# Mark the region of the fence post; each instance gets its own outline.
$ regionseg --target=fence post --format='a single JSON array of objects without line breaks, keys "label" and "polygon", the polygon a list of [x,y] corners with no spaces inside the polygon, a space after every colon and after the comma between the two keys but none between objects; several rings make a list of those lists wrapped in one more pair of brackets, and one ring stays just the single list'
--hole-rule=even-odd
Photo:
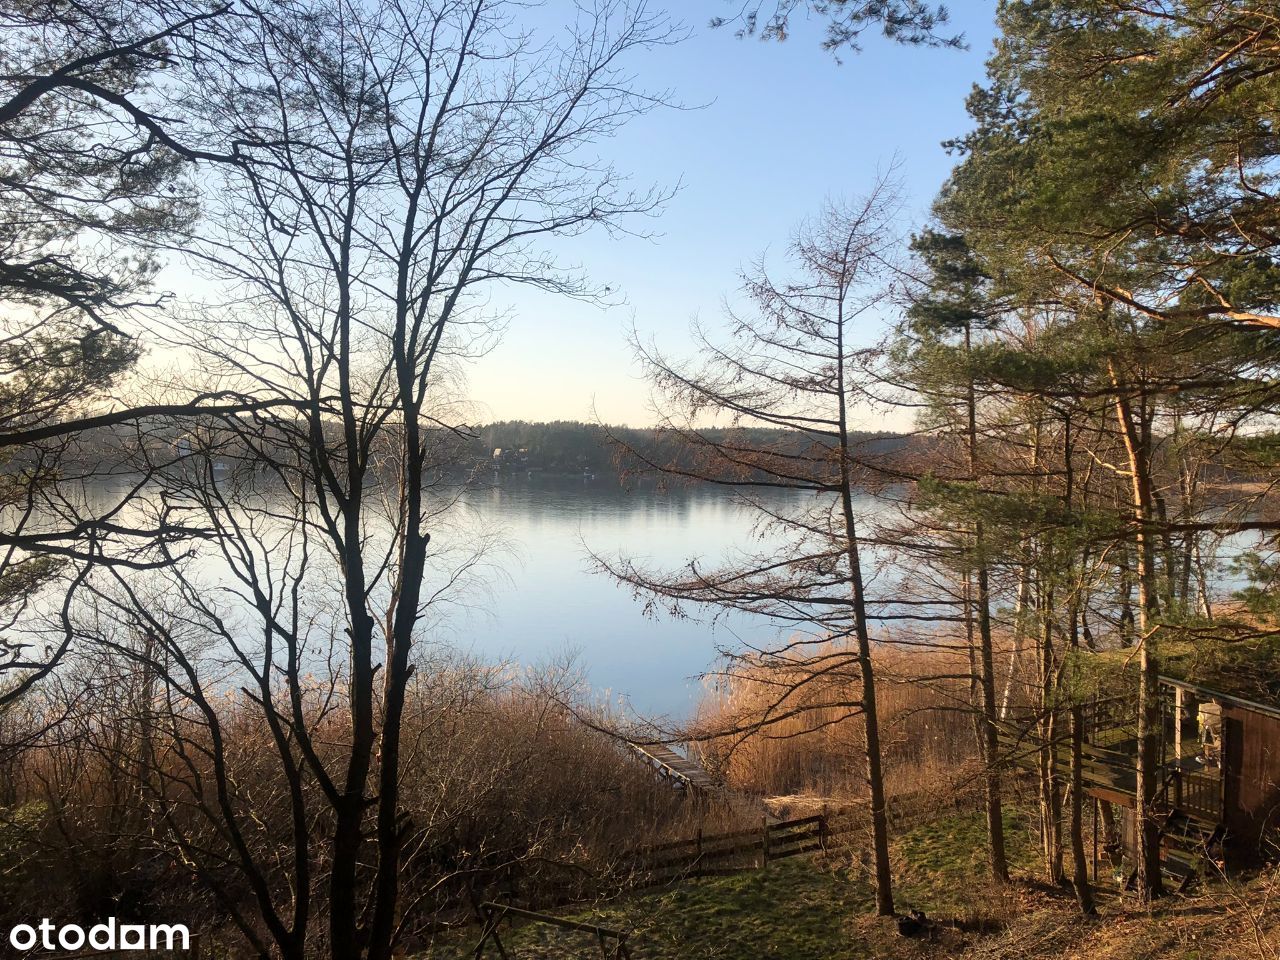
[{"label": "fence post", "polygon": [[1101,801],[1096,797],[1094,797],[1093,809],[1092,850],[1093,883],[1096,885],[1098,881],[1098,835],[1099,813],[1099,805]]},{"label": "fence post", "polygon": [[821,810],[819,825],[819,845],[825,853],[828,846],[828,805],[824,803]]},{"label": "fence post", "polygon": [[769,826],[767,816],[762,816],[762,866],[767,866],[769,861],[770,839]]}]

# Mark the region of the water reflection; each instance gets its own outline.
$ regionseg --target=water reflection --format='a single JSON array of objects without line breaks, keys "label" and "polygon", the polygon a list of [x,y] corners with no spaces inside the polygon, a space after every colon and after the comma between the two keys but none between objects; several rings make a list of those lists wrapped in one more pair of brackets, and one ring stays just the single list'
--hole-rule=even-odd
[{"label": "water reflection", "polygon": [[[484,657],[510,657],[526,664],[574,650],[593,685],[629,699],[637,709],[683,716],[690,709],[700,690],[696,676],[711,665],[717,645],[767,641],[774,628],[742,615],[712,626],[697,621],[647,617],[628,590],[589,570],[588,550],[607,555],[624,554],[667,567],[695,557],[717,559],[733,549],[750,545],[753,514],[720,488],[680,487],[664,491],[648,486],[626,489],[608,480],[505,479],[494,487],[467,492],[462,507],[478,521],[500,527],[514,547],[514,558],[503,565],[508,583],[494,587],[485,613],[470,611],[451,618],[448,628],[462,647]],[[781,492],[765,494],[783,502],[803,495]]]},{"label": "water reflection", "polygon": [[[467,592],[440,606],[424,624],[425,640],[487,660],[510,660],[524,664],[557,661],[572,653],[592,686],[628,700],[639,712],[686,716],[701,693],[699,675],[713,665],[717,647],[768,643],[778,628],[744,614],[723,619],[714,626],[697,620],[649,617],[627,589],[592,571],[588,552],[617,557],[621,554],[668,570],[696,557],[712,562],[740,548],[761,548],[751,537],[756,513],[723,489],[707,486],[660,488],[648,484],[625,489],[613,480],[518,476],[462,492],[447,517],[432,525],[433,544],[447,559],[452,551],[465,554],[481,536],[503,545],[490,553]],[[237,586],[222,558],[206,548],[192,563],[213,595],[232,597]],[[870,549],[864,557],[864,569],[880,597],[896,596],[895,581],[904,574],[890,559]],[[1230,558],[1255,545],[1256,536],[1229,537],[1218,549],[1217,587],[1225,592],[1243,585],[1225,569]],[[313,623],[323,624],[340,609],[335,578],[319,577],[320,585],[306,598],[315,608]],[[129,487],[103,484],[85,491],[88,515],[116,503]],[[755,496],[776,501],[777,507],[797,506],[810,495],[783,491],[756,491]],[[863,513],[891,509],[865,496],[858,507]],[[324,597],[324,583],[335,584],[333,597]],[[324,661],[317,650],[312,655],[318,670]],[[270,503],[269,491],[258,494]]]}]

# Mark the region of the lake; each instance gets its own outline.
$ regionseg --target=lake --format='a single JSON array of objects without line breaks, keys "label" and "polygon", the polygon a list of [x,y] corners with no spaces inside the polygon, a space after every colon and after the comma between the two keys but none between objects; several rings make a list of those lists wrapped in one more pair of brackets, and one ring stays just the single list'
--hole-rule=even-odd
[{"label": "lake", "polygon": [[[630,591],[605,575],[591,572],[588,551],[610,556],[625,555],[670,568],[697,556],[711,561],[750,542],[753,514],[722,488],[681,486],[663,491],[649,485],[626,489],[611,479],[505,477],[494,485],[466,491],[459,508],[487,527],[503,531],[511,545],[510,556],[497,560],[503,572],[476,605],[486,609],[453,613],[442,626],[458,647],[487,659],[509,658],[528,664],[573,651],[594,688],[628,700],[640,711],[682,716],[688,713],[704,688],[697,676],[713,664],[717,647],[774,637],[777,629],[748,616],[736,616],[713,626],[694,620],[647,616]],[[777,491],[768,495],[782,502],[810,496]]]},{"label": "lake", "polygon": [[[607,576],[590,572],[587,549],[606,555],[626,554],[669,569],[696,557],[712,560],[749,542],[754,514],[725,489],[711,486],[677,487],[664,492],[649,486],[623,490],[613,479],[505,478],[493,487],[467,491],[461,508],[509,534],[519,558],[501,563],[510,583],[495,585],[485,601],[488,613],[454,616],[446,625],[458,645],[485,658],[509,657],[524,664],[573,650],[595,688],[627,698],[640,711],[682,716],[688,713],[703,691],[697,676],[713,664],[717,647],[763,642],[777,636],[777,628],[742,614],[716,624],[644,616],[641,602]],[[1229,569],[1230,560],[1258,544],[1255,535],[1234,535],[1218,546],[1215,584],[1220,595],[1246,585],[1243,576]],[[881,596],[891,596],[900,571],[874,549],[864,549],[864,573]],[[864,516],[889,509],[870,495],[860,498],[857,511]],[[783,505],[812,495],[782,491],[763,494]]]},{"label": "lake", "polygon": [[[661,488],[648,484],[625,488],[610,476],[593,479],[518,474],[464,490],[449,512],[450,521],[432,526],[433,545],[466,551],[479,534],[497,538],[498,548],[490,551],[476,582],[425,624],[424,640],[491,662],[506,661],[527,665],[562,661],[569,655],[596,691],[627,702],[639,713],[684,718],[705,691],[699,676],[715,665],[718,648],[765,644],[777,637],[780,629],[760,619],[738,614],[716,622],[646,615],[643,603],[605,574],[593,572],[589,555],[626,556],[659,569],[675,569],[696,557],[711,564],[740,547],[760,547],[752,538],[754,510],[736,501],[729,490],[708,485]],[[875,595],[891,597],[902,571],[875,550],[863,550],[864,572]],[[1221,593],[1244,585],[1241,576],[1224,569],[1225,561],[1256,543],[1256,537],[1237,535],[1218,547],[1217,587]],[[227,571],[219,557],[207,555],[197,561],[203,578],[213,590],[226,583]],[[783,491],[755,491],[777,508],[802,507],[812,494]],[[891,508],[867,495],[856,506],[863,516]],[[89,494],[89,499],[112,502],[123,490],[103,487]]]},{"label": "lake", "polygon": [[[529,666],[564,661],[569,655],[596,692],[627,701],[637,712],[686,718],[705,690],[700,675],[715,665],[718,648],[764,643],[776,637],[779,629],[760,618],[740,614],[724,617],[714,626],[704,620],[645,615],[644,604],[606,574],[593,572],[589,554],[624,556],[659,569],[674,569],[696,557],[712,565],[739,547],[761,548],[753,535],[754,510],[736,500],[730,490],[709,485],[657,487],[651,483],[625,487],[611,476],[585,478],[519,473],[467,488],[437,491],[448,506],[444,516],[427,524],[442,559],[427,588],[434,591],[479,539],[494,542],[462,590],[452,590],[423,623],[423,647],[441,646],[489,662],[507,661]],[[231,591],[240,589],[215,547],[193,543],[186,570],[199,581],[205,594],[230,624],[249,611]],[[129,493],[130,484],[101,481],[82,487],[81,497],[90,516],[112,509]],[[774,508],[801,507],[814,496],[800,491],[753,491]],[[52,588],[37,604],[33,620],[45,621],[62,605],[61,588]],[[129,523],[155,509],[146,492],[118,515]],[[308,601],[327,610],[313,622],[328,623],[339,608],[312,588]],[[266,487],[253,496],[255,517],[265,508],[285,510]],[[239,621],[251,632],[257,629],[256,614]],[[66,526],[67,519],[49,518],[48,527]],[[129,579],[143,582],[160,575],[134,574]],[[875,502],[868,496],[860,507],[874,509]]]}]

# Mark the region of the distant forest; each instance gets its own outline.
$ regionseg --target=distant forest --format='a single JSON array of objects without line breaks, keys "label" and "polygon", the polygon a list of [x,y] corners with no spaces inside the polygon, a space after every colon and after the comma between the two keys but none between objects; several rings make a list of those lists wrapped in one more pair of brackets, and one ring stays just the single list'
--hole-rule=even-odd
[{"label": "distant forest", "polygon": [[[477,459],[490,459],[500,472],[539,471],[550,473],[626,473],[643,469],[643,463],[627,451],[633,451],[648,459],[666,464],[692,461],[696,455],[687,440],[649,428],[620,427],[574,421],[532,422],[515,420],[494,422],[479,429],[473,447]],[[752,446],[765,446],[782,450],[799,450],[807,440],[798,431],[760,427],[708,428],[699,435],[714,444],[731,436]],[[914,445],[909,436],[888,432],[864,432],[850,435],[858,444],[880,456],[907,453]]]},{"label": "distant forest", "polygon": [[[573,421],[499,421],[487,425],[434,431],[433,462],[450,474],[484,473],[491,464],[502,474],[541,472],[549,474],[634,474],[647,471],[645,461],[663,466],[690,467],[699,461],[700,449],[731,439],[742,446],[772,450],[781,454],[798,454],[810,440],[801,431],[759,427],[713,428],[692,434]],[[224,432],[192,429],[190,423],[151,423],[143,430],[132,424],[101,428],[83,440],[72,460],[95,475],[134,475],[156,462],[203,453],[219,463],[250,462],[270,448],[283,455],[287,431],[270,442],[260,437],[261,450],[246,449]],[[938,439],[892,433],[854,432],[849,437],[864,456],[900,465],[910,454],[937,443]],[[8,469],[31,468],[31,461],[17,455],[8,461]]]}]

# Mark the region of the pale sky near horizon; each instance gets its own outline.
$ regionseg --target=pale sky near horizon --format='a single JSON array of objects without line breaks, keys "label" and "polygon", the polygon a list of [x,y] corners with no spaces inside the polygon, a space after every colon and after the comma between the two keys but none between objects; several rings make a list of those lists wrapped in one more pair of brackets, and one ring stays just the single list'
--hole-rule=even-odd
[{"label": "pale sky near horizon", "polygon": [[483,420],[596,419],[633,425],[649,424],[648,391],[630,354],[625,336],[632,325],[678,356],[686,346],[690,320],[718,323],[724,296],[733,294],[739,270],[763,252],[781,252],[793,227],[831,197],[858,196],[896,156],[905,191],[904,230],[920,225],[954,161],[939,144],[969,128],[964,102],[973,84],[980,81],[993,36],[994,0],[961,0],[949,5],[954,29],[967,35],[968,50],[906,48],[867,31],[861,54],[843,54],[840,64],[820,48],[821,24],[803,22],[785,44],[735,38],[731,29],[709,30],[706,20],[719,11],[721,0],[655,2],[692,31],[688,41],[636,57],[631,63],[641,87],[671,90],[680,103],[706,106],[693,110],[660,110],[635,122],[599,152],[642,185],[681,186],[658,220],[641,224],[657,234],[646,240],[595,234],[568,247],[569,261],[580,263],[594,283],[609,285],[624,302],[604,308],[528,291],[513,294],[507,331],[498,346],[467,371],[471,398]]}]

